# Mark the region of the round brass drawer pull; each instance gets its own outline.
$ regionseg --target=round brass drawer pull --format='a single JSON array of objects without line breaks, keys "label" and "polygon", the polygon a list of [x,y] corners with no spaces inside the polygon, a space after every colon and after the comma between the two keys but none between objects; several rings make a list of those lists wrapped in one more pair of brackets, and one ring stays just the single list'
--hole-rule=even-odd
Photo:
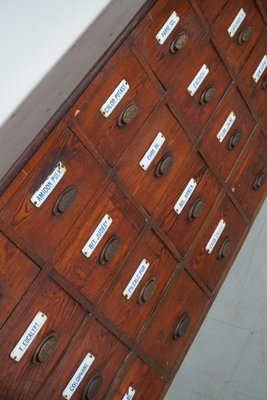
[{"label": "round brass drawer pull", "polygon": [[128,104],[121,113],[118,119],[117,123],[120,128],[131,123],[137,117],[138,113],[139,110],[137,104],[134,102],[132,102]]},{"label": "round brass drawer pull", "polygon": [[120,243],[120,241],[119,236],[115,235],[112,235],[107,241],[102,249],[100,254],[99,257],[99,263],[102,265],[106,263],[107,262],[111,261],[114,257],[119,247]]},{"label": "round brass drawer pull", "polygon": [[267,90],[267,78],[265,78],[263,82],[262,87],[263,90]]},{"label": "round brass drawer pull", "polygon": [[231,237],[227,237],[223,242],[219,250],[217,257],[217,259],[221,261],[223,259],[229,256],[231,252],[232,248],[232,246],[233,242]]},{"label": "round brass drawer pull", "polygon": [[170,48],[170,52],[173,54],[177,53],[178,52],[186,46],[188,41],[188,35],[187,33],[183,31],[184,32],[180,32],[176,38],[175,38],[171,44]]},{"label": "round brass drawer pull", "polygon": [[142,304],[150,300],[153,296],[157,288],[157,284],[155,276],[148,281],[142,289],[139,295],[138,302],[140,304]]},{"label": "round brass drawer pull", "polygon": [[210,86],[206,88],[202,94],[199,101],[200,105],[204,105],[210,102],[214,97],[216,93],[216,88],[212,86]]},{"label": "round brass drawer pull", "polygon": [[242,131],[240,129],[236,129],[233,133],[228,142],[227,147],[230,152],[232,150],[241,142],[242,138]]},{"label": "round brass drawer pull", "polygon": [[35,352],[33,356],[32,362],[35,364],[43,363],[47,361],[53,353],[55,350],[57,343],[57,338],[55,332],[51,332],[48,336],[45,337],[39,345]]},{"label": "round brass drawer pull", "polygon": [[88,383],[83,395],[82,400],[93,400],[100,388],[102,384],[103,380],[102,376],[100,375],[94,375],[90,380]]},{"label": "round brass drawer pull", "polygon": [[64,191],[59,197],[53,207],[52,211],[53,215],[57,216],[58,215],[65,212],[71,207],[75,200],[77,193],[76,186],[72,185],[67,188]]},{"label": "round brass drawer pull", "polygon": [[253,189],[256,191],[257,190],[264,184],[266,176],[265,177],[265,172],[261,171],[258,175],[255,181],[254,180]]},{"label": "round brass drawer pull", "polygon": [[164,154],[160,160],[159,161],[155,169],[155,177],[159,178],[164,175],[168,173],[171,168],[173,164],[174,158],[171,152],[167,152],[169,153]]},{"label": "round brass drawer pull", "polygon": [[205,202],[203,198],[201,197],[200,197],[196,199],[196,200],[193,204],[188,213],[188,220],[191,221],[195,220],[196,219],[200,216],[203,211],[205,207]]},{"label": "round brass drawer pull", "polygon": [[173,335],[173,339],[175,340],[179,338],[184,336],[186,332],[189,327],[191,321],[190,320],[189,314],[186,312],[184,312],[181,316],[175,328]]},{"label": "round brass drawer pull", "polygon": [[241,45],[249,41],[252,36],[253,30],[251,26],[246,26],[241,32],[237,40],[237,42],[240,46]]}]

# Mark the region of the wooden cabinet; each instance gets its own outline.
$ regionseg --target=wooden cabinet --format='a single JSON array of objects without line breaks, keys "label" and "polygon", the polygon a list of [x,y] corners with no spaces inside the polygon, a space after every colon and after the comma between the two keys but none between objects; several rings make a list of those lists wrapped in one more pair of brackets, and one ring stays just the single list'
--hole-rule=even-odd
[{"label": "wooden cabinet", "polygon": [[51,122],[51,129],[37,150],[27,150],[18,163],[20,170],[0,196],[0,390],[3,399],[132,400],[161,400],[188,350],[266,196],[267,188],[266,73],[267,69],[265,13],[263,1],[149,0],[109,51],[107,62],[100,61],[77,88],[75,93]]}]

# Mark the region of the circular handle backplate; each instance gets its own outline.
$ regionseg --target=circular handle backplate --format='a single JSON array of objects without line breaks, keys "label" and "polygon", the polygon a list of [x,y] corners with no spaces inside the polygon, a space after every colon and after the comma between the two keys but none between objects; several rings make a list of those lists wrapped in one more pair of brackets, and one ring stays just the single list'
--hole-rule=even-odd
[{"label": "circular handle backplate", "polygon": [[138,302],[140,304],[142,304],[150,300],[154,294],[157,288],[156,278],[154,277],[148,281],[142,289],[139,295]]},{"label": "circular handle backplate", "polygon": [[100,374],[98,375],[94,375],[89,381],[87,385],[83,395],[82,400],[93,400],[100,388],[102,384],[103,380],[102,376]]},{"label": "circular handle backplate", "polygon": [[64,191],[59,197],[53,207],[52,211],[53,215],[57,216],[58,215],[67,211],[71,206],[74,203],[77,193],[76,187],[73,184],[66,189]]},{"label": "circular handle backplate", "polygon": [[252,36],[253,30],[251,26],[248,26],[244,28],[239,35],[237,41],[239,45],[241,45],[249,41]]},{"label": "circular handle backplate", "polygon": [[266,77],[263,81],[262,88],[263,90],[267,90],[267,79]]},{"label": "circular handle backplate", "polygon": [[188,41],[188,35],[187,33],[183,31],[184,32],[180,32],[176,38],[175,38],[171,44],[170,48],[170,52],[173,54],[177,53],[178,52],[186,46]]},{"label": "circular handle backplate", "polygon": [[45,337],[39,345],[35,352],[33,356],[32,362],[35,364],[43,363],[47,361],[54,352],[57,344],[57,338],[55,332],[51,332],[48,336]]},{"label": "circular handle backplate", "polygon": [[129,124],[135,119],[138,114],[139,109],[138,108],[137,104],[135,102],[131,102],[124,108],[119,117],[117,123],[119,127],[122,127]]},{"label": "circular handle backplate", "polygon": [[155,169],[155,177],[159,178],[160,177],[168,173],[171,168],[173,164],[174,158],[171,152],[167,152],[169,153],[164,154],[160,160],[159,161]]},{"label": "circular handle backplate", "polygon": [[214,97],[216,93],[216,88],[213,86],[208,86],[202,93],[199,101],[200,105],[204,105],[210,102],[211,102]]},{"label": "circular handle backplate", "polygon": [[195,220],[196,219],[200,216],[203,211],[205,207],[205,202],[203,198],[202,197],[198,197],[191,207],[188,213],[188,220],[191,221]]},{"label": "circular handle backplate", "polygon": [[240,129],[236,129],[233,133],[229,140],[227,144],[227,147],[230,152],[232,150],[241,142],[242,138],[242,131]]},{"label": "circular handle backplate", "polygon": [[264,183],[266,176],[264,171],[261,171],[258,175],[254,182],[253,187],[253,188],[255,191],[259,189]]},{"label": "circular handle backplate", "polygon": [[231,237],[227,237],[223,242],[220,248],[217,256],[218,260],[222,260],[230,255],[232,248],[232,246],[233,242]]},{"label": "circular handle backplate", "polygon": [[190,320],[189,314],[186,312],[184,312],[181,316],[175,328],[173,335],[173,339],[175,340],[179,338],[184,336],[186,332],[189,327],[191,321]]},{"label": "circular handle backplate", "polygon": [[99,263],[103,265],[104,264],[107,262],[111,261],[114,257],[118,249],[120,244],[120,240],[118,235],[112,235],[107,241],[101,251],[99,257]]}]

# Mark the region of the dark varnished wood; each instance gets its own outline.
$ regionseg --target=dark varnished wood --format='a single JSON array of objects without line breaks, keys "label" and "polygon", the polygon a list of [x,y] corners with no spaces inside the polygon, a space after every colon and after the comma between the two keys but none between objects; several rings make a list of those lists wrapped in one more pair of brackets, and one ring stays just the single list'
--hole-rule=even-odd
[{"label": "dark varnished wood", "polygon": [[[238,249],[243,235],[247,228],[246,224],[228,197],[223,197],[222,201],[217,204],[214,211],[203,227],[197,239],[196,244],[188,256],[188,261],[191,266],[199,275],[211,291],[215,290],[228,266],[232,256]],[[208,254],[205,248],[221,219],[225,220],[226,226],[222,233],[211,254]],[[228,254],[222,259],[219,254],[223,242],[230,237],[232,243]]]},{"label": "dark varnished wood", "polygon": [[211,5],[210,0],[192,0],[192,2],[196,2],[199,6],[203,14],[209,23],[210,23],[211,25],[221,12],[229,0],[216,0],[216,2],[213,2],[211,7]]},{"label": "dark varnished wood", "polygon": [[[1,395],[5,400],[22,399],[29,400],[34,398],[47,377],[59,360],[60,357],[74,334],[82,322],[85,313],[76,302],[71,299],[60,287],[50,281],[40,281],[28,292],[26,297],[19,305],[2,329],[0,336],[0,364],[5,367],[0,369],[0,385]],[[17,364],[9,355],[35,316],[38,311],[42,311],[48,318],[41,330],[21,360]],[[32,364],[32,358],[41,341],[51,332],[55,332],[57,338],[57,342],[55,350],[46,362],[36,365]]]},{"label": "dark varnished wood", "polygon": [[[78,388],[75,392],[74,398],[78,399],[82,399],[88,384],[93,377],[98,376],[102,377],[102,382],[93,399],[98,400],[105,398],[105,394],[116,375],[124,360],[127,354],[127,348],[121,343],[100,324],[91,318],[88,318],[75,336],[71,345],[61,361],[57,366],[56,370],[52,373],[46,383],[38,394],[35,400],[48,399],[53,399],[60,398],[63,391],[75,373],[80,364],[89,351],[95,358],[94,362],[86,374]],[[57,382],[56,386],[53,382]]]},{"label": "dark varnished wood", "polygon": [[[209,123],[202,138],[202,143],[199,150],[215,172],[225,181],[231,171],[254,128],[256,123],[241,97],[234,86],[232,87],[221,103],[220,107],[216,112]],[[222,142],[217,139],[217,135],[223,126],[226,120],[231,112],[235,112],[236,118],[231,128]],[[234,134],[235,135],[237,130],[241,131],[242,137],[240,142],[231,151],[229,148],[229,142]]]},{"label": "dark varnished wood", "polygon": [[[182,0],[178,2],[174,0],[157,2],[154,6],[132,34],[135,44],[145,57],[148,63],[166,88],[170,88],[173,81],[178,78],[185,65],[190,64],[191,56],[198,51],[200,41],[201,42],[206,35],[205,30],[190,4],[187,0]],[[176,11],[180,20],[164,43],[161,46],[156,39],[156,35],[174,11]],[[185,33],[188,37],[186,45],[180,50],[174,54],[171,53],[170,48],[172,43],[180,33]]]},{"label": "dark varnished wood", "polygon": [[[192,151],[192,146],[188,137],[178,122],[165,105],[161,105],[150,117],[141,129],[129,148],[125,153],[118,165],[116,173],[117,180],[141,203],[146,210],[152,214],[167,189],[172,185],[172,181],[175,177],[179,176],[179,172],[182,171],[183,165]],[[146,171],[142,169],[139,163],[159,132],[163,134],[166,139],[162,147]],[[165,174],[159,177],[155,176],[157,165],[165,154],[171,154],[173,158],[173,162],[169,171]]]},{"label": "dark varnished wood", "polygon": [[[1,212],[0,217],[18,234],[22,236],[24,240],[42,259],[47,260],[52,254],[60,241],[105,179],[105,173],[93,158],[69,130],[60,125],[25,167],[2,197],[0,201]],[[56,167],[59,161],[68,169],[62,179],[42,205],[38,208],[31,203],[30,199]],[[53,208],[58,199],[70,185],[75,187],[76,197],[67,211],[54,216]]]},{"label": "dark varnished wood", "polygon": [[[174,280],[167,293],[158,306],[157,313],[150,320],[139,342],[141,347],[145,351],[161,366],[170,374],[176,364],[185,352],[191,337],[198,328],[201,318],[207,307],[209,299],[189,276],[185,271],[182,271]],[[190,318],[190,323],[185,335],[176,339],[173,337],[175,329],[183,313],[187,312]]]},{"label": "dark varnished wood", "polygon": [[[126,261],[122,266],[120,275],[116,279],[110,290],[107,293],[100,306],[103,313],[108,318],[131,339],[134,340],[141,329],[146,320],[153,310],[172,275],[177,265],[177,261],[173,258],[165,246],[156,236],[152,231],[148,231],[129,255]],[[124,290],[130,281],[140,263],[144,258],[151,264],[130,298],[127,300],[122,294]],[[144,302],[140,303],[139,298],[143,288],[152,279],[154,279],[155,291],[151,298]]]},{"label": "dark varnished wood", "polygon": [[[234,73],[238,72],[256,43],[257,43],[264,28],[264,22],[255,3],[250,0],[236,0],[228,2],[228,3],[212,27],[212,37],[217,49],[222,55],[224,61]],[[242,7],[246,13],[246,16],[242,23],[232,38],[230,36],[227,30]],[[242,31],[250,26],[252,30],[251,38],[247,42],[240,44],[238,42],[238,38]]]},{"label": "dark varnished wood", "polygon": [[[95,204],[90,207],[88,207],[70,234],[62,244],[58,250],[56,256],[50,261],[57,271],[75,286],[88,299],[93,302],[97,302],[103,293],[108,287],[113,277],[120,267],[121,262],[133,245],[140,233],[144,225],[144,220],[113,182],[104,193],[101,193]],[[113,221],[107,232],[90,257],[86,258],[81,251],[83,247],[98,225],[107,212]],[[118,250],[112,260],[101,265],[99,261],[99,256],[103,247],[108,239],[114,235],[118,235],[120,242]]]},{"label": "dark varnished wood", "polygon": [[112,390],[106,398],[108,400],[121,400],[127,392],[130,386],[134,388],[136,392],[135,397],[140,399],[145,400],[157,399],[162,391],[164,386],[164,382],[162,378],[155,373],[148,365],[137,358],[132,358],[125,367],[124,375],[122,379],[118,379],[117,384],[117,388]]},{"label": "dark varnished wood", "polygon": [[[221,188],[219,184],[210,172],[206,165],[199,156],[194,154],[185,165],[179,176],[174,181],[159,205],[156,215],[156,222],[172,241],[180,253],[184,255],[187,251],[197,233],[207,216],[220,192]],[[174,209],[176,203],[182,194],[191,179],[195,179],[197,186],[180,214],[177,214]],[[198,199],[204,201],[204,208],[197,218],[190,220],[189,216],[191,208]]]},{"label": "dark varnished wood", "polygon": [[[84,93],[74,105],[70,111],[69,116],[73,118],[73,124],[72,128],[75,132],[75,125],[79,127],[85,139],[93,143],[99,153],[109,164],[113,166],[124,151],[155,106],[161,95],[159,91],[154,85],[135,57],[129,49],[131,42],[127,41],[122,47],[111,59]],[[122,80],[125,79],[129,84],[130,88],[119,104],[108,118],[105,118],[99,110]],[[130,102],[135,102],[138,108],[138,113],[135,119],[128,125],[121,127],[118,126],[117,122],[121,113]],[[144,96],[145,92],[148,96]]]},{"label": "dark varnished wood", "polygon": [[15,307],[22,298],[25,293],[39,273],[39,268],[32,262],[11,242],[0,232],[0,245],[1,249],[0,254],[0,306],[1,310],[0,315],[0,328],[12,312]]},{"label": "dark varnished wood", "polygon": [[[179,119],[192,135],[196,137],[200,136],[202,130],[229,86],[231,82],[230,76],[217,54],[207,39],[201,38],[201,47],[202,51],[193,52],[190,60],[184,64],[184,67],[173,84],[172,90],[169,95],[169,104]],[[190,84],[204,64],[208,67],[209,73],[201,84],[193,97],[188,93],[187,89]],[[211,87],[216,89],[215,95],[209,103],[201,105],[200,100],[204,91]]]},{"label": "dark varnished wood", "polygon": [[[266,193],[267,185],[267,139],[263,136],[262,132],[259,130],[255,132],[252,138],[248,143],[231,176],[229,183],[232,193],[237,200],[239,206],[245,213],[250,220],[253,218],[258,205],[260,204]],[[258,176],[263,173],[265,175],[265,179],[260,187],[256,191],[253,186]]]},{"label": "dark varnished wood", "polygon": [[245,98],[252,111],[255,115],[258,121],[267,111],[267,90],[263,90],[263,84],[267,77],[267,71],[266,69],[257,83],[253,79],[252,77],[266,52],[267,31],[265,30],[253,51],[250,56],[248,60],[243,67],[237,79],[238,86],[240,87],[241,92]]}]

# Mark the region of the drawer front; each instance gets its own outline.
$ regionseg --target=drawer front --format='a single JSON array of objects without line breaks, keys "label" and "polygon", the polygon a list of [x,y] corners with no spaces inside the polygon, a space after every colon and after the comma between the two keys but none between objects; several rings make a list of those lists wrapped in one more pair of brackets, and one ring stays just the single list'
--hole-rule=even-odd
[{"label": "drawer front", "polygon": [[267,102],[267,32],[262,34],[261,39],[260,39],[240,73],[237,81],[239,86],[242,93],[245,97],[249,105],[257,118],[260,118],[267,110],[266,106]]},{"label": "drawer front", "polygon": [[134,56],[129,48],[131,42],[127,41],[122,47],[111,59],[72,108],[69,115],[73,120],[73,129],[78,128],[83,137],[94,145],[99,153],[112,167],[124,151],[157,103],[160,97],[160,92],[154,85],[141,65]]},{"label": "drawer front", "polygon": [[119,384],[115,392],[113,390],[107,398],[109,400],[130,400],[134,399],[147,400],[158,399],[164,387],[164,383],[162,379],[157,375],[153,371],[150,367],[139,359],[135,358],[129,361],[125,369],[124,375]]},{"label": "drawer front", "polygon": [[78,400],[82,399],[87,400],[100,400],[105,398],[105,394],[122,364],[127,354],[127,349],[112,335],[102,326],[96,321],[89,319],[83,325],[67,352],[38,395],[36,400],[47,399],[58,399],[62,398],[69,399]]},{"label": "drawer front", "polygon": [[164,298],[158,306],[157,311],[150,320],[140,342],[142,349],[146,352],[163,368],[170,374],[178,362],[183,356],[191,343],[192,337],[197,330],[207,307],[209,299],[189,276],[185,271],[182,271],[175,279]]},{"label": "drawer front", "polygon": [[222,101],[220,107],[212,118],[203,136],[200,151],[204,157],[212,167],[213,170],[224,180],[226,180],[254,128],[256,123],[241,97],[235,88],[232,88]]},{"label": "drawer front", "polygon": [[178,174],[189,155],[192,151],[192,146],[190,141],[183,129],[167,107],[160,106],[147,121],[138,134],[131,145],[122,158],[118,166],[117,173],[117,177],[120,183],[141,202],[145,209],[152,213],[155,209],[173,180]]},{"label": "drawer front", "polygon": [[96,302],[107,288],[114,275],[118,270],[121,262],[133,245],[135,241],[141,232],[144,224],[144,220],[141,216],[116,186],[113,182],[106,191],[100,195],[97,201],[92,207],[88,208],[70,234],[62,244],[60,248],[52,262],[56,270],[70,282],[92,302]]},{"label": "drawer front", "polygon": [[21,303],[1,330],[0,337],[0,364],[6,367],[1,369],[0,374],[0,383],[1,395],[5,400],[22,399],[28,400],[34,399],[45,380],[58,361],[72,337],[84,319],[85,313],[68,295],[55,284],[48,281],[40,283],[32,289]]},{"label": "drawer front", "polygon": [[39,268],[30,260],[0,232],[0,249],[1,247],[0,256],[0,305],[1,309],[0,318],[0,328],[4,323],[23,296],[39,272]]},{"label": "drawer front", "polygon": [[177,261],[173,257],[162,242],[156,236],[152,231],[148,231],[140,240],[136,247],[129,255],[126,261],[122,267],[120,276],[115,281],[115,283],[107,294],[101,307],[104,314],[111,321],[130,338],[134,340],[140,331],[148,317],[155,307],[164,289],[171,277],[177,265]]},{"label": "drawer front", "polygon": [[261,34],[264,28],[264,22],[256,5],[252,0],[237,0],[235,1],[230,1],[224,9],[215,23],[213,27],[213,37],[218,49],[229,66],[234,72],[238,72],[250,53],[252,49],[258,41]]},{"label": "drawer front", "polygon": [[198,155],[193,155],[185,166],[179,178],[174,180],[169,190],[159,205],[157,221],[159,225],[172,241],[181,254],[185,254],[198,231],[206,218],[216,199],[219,194],[221,187],[217,181],[212,175],[206,165]]},{"label": "drawer front", "polygon": [[213,2],[211,7],[211,5],[210,0],[196,0],[196,2],[200,8],[203,14],[207,20],[210,24],[216,19],[229,0],[216,0],[216,2]]},{"label": "drawer front", "polygon": [[245,151],[242,155],[233,172],[230,182],[232,192],[237,199],[241,208],[242,208],[249,218],[253,217],[259,205],[266,194],[267,184],[267,140],[261,132],[256,132],[252,139],[248,144]]},{"label": "drawer front", "polygon": [[169,87],[174,79],[179,77],[181,70],[185,69],[190,62],[192,54],[198,50],[199,42],[205,37],[206,33],[201,23],[190,4],[188,0],[182,0],[178,2],[176,0],[158,1],[133,34],[134,42],[137,47],[142,53],[151,67],[165,87]]},{"label": "drawer front", "polygon": [[196,245],[189,257],[192,266],[211,291],[215,290],[229,265],[229,262],[232,256],[239,248],[240,241],[247,227],[245,223],[229,198],[225,197],[222,202],[218,205],[216,210],[206,223],[198,237]]},{"label": "drawer front", "polygon": [[[1,218],[16,231],[33,250],[45,260],[49,258],[60,241],[77,218],[85,206],[97,190],[105,178],[105,174],[94,159],[69,130],[61,126],[52,133],[50,137],[26,166],[4,194],[0,201],[1,213]],[[88,176],[91,177],[88,183]]]},{"label": "drawer front", "polygon": [[194,52],[190,61],[187,67],[183,69],[179,75],[179,79],[176,80],[173,85],[173,90],[170,94],[169,99],[169,104],[179,119],[194,136],[199,137],[202,130],[218,104],[231,82],[231,78],[216,52],[208,41],[209,40],[201,40],[203,52]]}]

